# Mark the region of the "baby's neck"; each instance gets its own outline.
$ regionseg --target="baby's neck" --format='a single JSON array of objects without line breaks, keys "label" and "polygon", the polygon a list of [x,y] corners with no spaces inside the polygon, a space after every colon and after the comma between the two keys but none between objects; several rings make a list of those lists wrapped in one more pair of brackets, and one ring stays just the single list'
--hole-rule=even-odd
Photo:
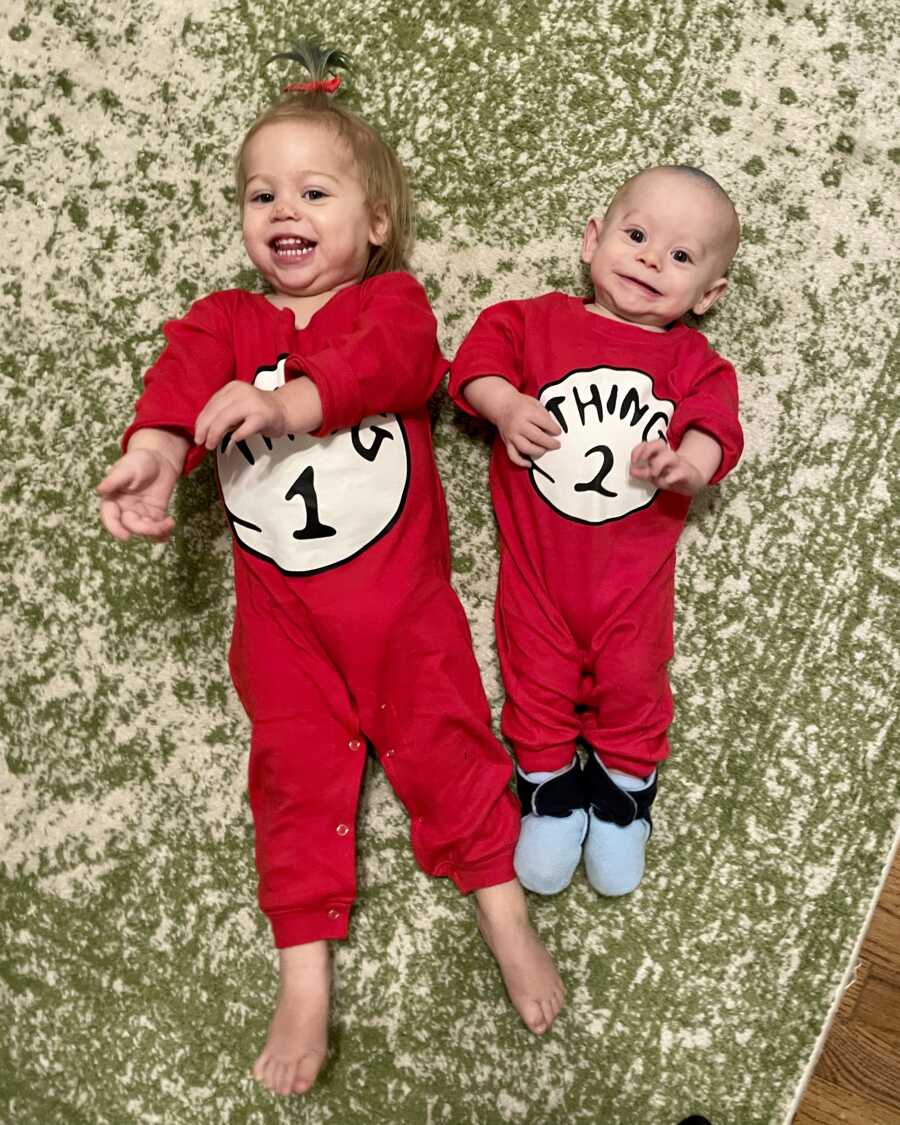
[{"label": "baby's neck", "polygon": [[667,326],[662,326],[648,325],[624,318],[609,310],[595,300],[584,305],[588,312],[598,315],[651,332],[660,333],[667,331]]},{"label": "baby's neck", "polygon": [[320,309],[341,289],[357,282],[355,280],[323,292],[306,296],[294,295],[277,292],[266,293],[266,299],[278,308],[290,308],[294,315],[295,327],[299,330],[307,327],[315,313]]}]

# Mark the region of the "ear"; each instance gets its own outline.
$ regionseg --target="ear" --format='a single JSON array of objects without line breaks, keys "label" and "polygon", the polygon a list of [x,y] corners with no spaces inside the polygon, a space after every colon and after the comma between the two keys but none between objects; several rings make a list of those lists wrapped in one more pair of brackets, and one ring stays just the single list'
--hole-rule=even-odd
[{"label": "ear", "polygon": [[386,205],[381,202],[372,206],[370,212],[369,243],[375,246],[382,246],[387,240],[390,234],[391,224]]},{"label": "ear", "polygon": [[727,278],[723,277],[714,282],[703,294],[693,306],[691,311],[696,315],[701,315],[707,311],[724,293],[727,288],[729,283]]},{"label": "ear", "polygon": [[604,224],[604,220],[596,217],[591,217],[588,222],[584,232],[582,243],[581,254],[582,262],[589,264],[595,252]]}]

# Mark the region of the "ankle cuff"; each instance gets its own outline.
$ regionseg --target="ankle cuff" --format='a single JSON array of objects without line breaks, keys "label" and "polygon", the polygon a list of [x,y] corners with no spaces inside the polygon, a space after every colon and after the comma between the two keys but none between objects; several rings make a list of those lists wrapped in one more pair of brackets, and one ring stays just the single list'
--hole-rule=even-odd
[{"label": "ankle cuff", "polygon": [[653,775],[653,780],[639,790],[622,790],[612,779],[592,751],[588,756],[584,772],[584,782],[587,800],[590,809],[599,820],[625,827],[638,819],[644,819],[652,829],[650,810],[657,792],[657,774]]},{"label": "ankle cuff", "polygon": [[541,783],[535,783],[528,780],[517,767],[516,784],[523,816],[530,814],[541,816],[566,817],[576,810],[585,808],[585,800],[580,762],[576,755],[567,769]]}]

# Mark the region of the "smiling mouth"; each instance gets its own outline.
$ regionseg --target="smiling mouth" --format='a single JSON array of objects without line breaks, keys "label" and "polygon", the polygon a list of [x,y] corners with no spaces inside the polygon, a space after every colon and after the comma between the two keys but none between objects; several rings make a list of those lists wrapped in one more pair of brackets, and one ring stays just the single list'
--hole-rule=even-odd
[{"label": "smiling mouth", "polygon": [[297,260],[309,254],[315,249],[316,243],[301,237],[289,236],[281,236],[274,239],[269,243],[277,257]]},{"label": "smiling mouth", "polygon": [[661,292],[648,284],[636,278],[626,275],[617,275],[622,279],[636,286],[647,293],[656,296],[662,296]]}]

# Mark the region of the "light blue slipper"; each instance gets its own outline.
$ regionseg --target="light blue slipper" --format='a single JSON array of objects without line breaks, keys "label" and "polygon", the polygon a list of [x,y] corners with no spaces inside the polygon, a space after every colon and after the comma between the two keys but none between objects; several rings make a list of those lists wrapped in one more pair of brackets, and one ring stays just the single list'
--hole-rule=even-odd
[{"label": "light blue slipper", "polygon": [[519,840],[514,854],[514,864],[517,876],[524,887],[542,895],[556,894],[568,886],[580,861],[589,819],[585,810],[581,767],[577,754],[570,765],[561,771],[551,773],[539,772],[526,774],[517,769],[517,789],[523,813]]},{"label": "light blue slipper", "polygon": [[632,892],[640,883],[644,870],[645,848],[652,832],[650,809],[657,791],[657,774],[655,769],[640,789],[624,789],[617,784],[595,754],[590,752],[584,774],[588,805],[589,827],[583,850],[587,877],[594,889],[604,896],[620,896]]}]

